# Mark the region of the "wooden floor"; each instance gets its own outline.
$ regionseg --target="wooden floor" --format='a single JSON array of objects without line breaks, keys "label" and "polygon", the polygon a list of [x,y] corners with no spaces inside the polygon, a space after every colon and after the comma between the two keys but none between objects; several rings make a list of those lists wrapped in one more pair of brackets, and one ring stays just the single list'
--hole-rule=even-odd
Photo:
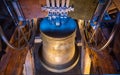
[{"label": "wooden floor", "polygon": [[8,47],[7,46],[6,53],[2,58],[0,62],[0,75],[22,75],[23,71],[23,64],[24,64],[27,52],[27,49],[25,49],[21,51],[14,50]]}]

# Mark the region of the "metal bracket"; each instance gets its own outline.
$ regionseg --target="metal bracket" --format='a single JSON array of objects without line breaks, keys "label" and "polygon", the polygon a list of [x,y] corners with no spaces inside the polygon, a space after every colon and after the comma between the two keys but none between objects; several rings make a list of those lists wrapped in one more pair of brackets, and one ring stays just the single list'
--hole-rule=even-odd
[{"label": "metal bracket", "polygon": [[47,11],[48,11],[48,17],[50,17],[54,18],[59,17],[57,16],[64,18],[62,17],[67,17],[68,13],[68,12],[73,11],[74,11],[74,8],[70,6],[69,5],[70,0],[46,0],[46,6],[44,6],[43,5],[42,10]]}]

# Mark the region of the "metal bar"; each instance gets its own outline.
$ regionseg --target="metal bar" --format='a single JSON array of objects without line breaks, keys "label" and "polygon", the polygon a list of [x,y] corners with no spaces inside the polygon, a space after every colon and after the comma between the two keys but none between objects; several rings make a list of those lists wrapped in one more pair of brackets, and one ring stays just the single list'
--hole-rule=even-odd
[{"label": "metal bar", "polygon": [[111,0],[107,0],[104,4],[99,4],[96,11],[95,12],[95,17],[98,16],[96,17],[100,16],[98,20],[98,23],[101,22],[106,11],[110,5],[111,4]]},{"label": "metal bar", "polygon": [[21,7],[19,2],[18,1],[16,2],[19,10],[23,18],[24,21],[25,19],[25,17]]},{"label": "metal bar", "polygon": [[19,22],[20,21],[23,21],[24,19],[23,15],[19,8],[20,7],[17,2],[18,1],[12,1],[12,4],[16,13],[18,17]]},{"label": "metal bar", "polygon": [[55,7],[55,0],[51,0],[51,3],[52,7]]},{"label": "metal bar", "polygon": [[16,26],[18,25],[18,20],[15,19],[13,14],[10,9],[6,1],[4,0],[3,1],[10,15]]},{"label": "metal bar", "polygon": [[60,0],[56,0],[56,6],[59,7],[60,7]]},{"label": "metal bar", "polygon": [[64,7],[65,5],[65,0],[62,0],[62,4],[61,7]]},{"label": "metal bar", "polygon": [[48,0],[46,0],[46,3],[47,7],[50,7],[50,1]]},{"label": "metal bar", "polygon": [[69,7],[70,0],[66,0],[66,7]]}]

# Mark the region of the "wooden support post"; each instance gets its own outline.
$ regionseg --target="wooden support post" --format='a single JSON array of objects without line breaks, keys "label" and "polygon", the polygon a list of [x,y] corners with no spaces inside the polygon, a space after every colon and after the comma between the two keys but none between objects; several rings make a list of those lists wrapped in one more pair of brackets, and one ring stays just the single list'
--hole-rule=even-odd
[{"label": "wooden support post", "polygon": [[51,0],[51,3],[52,7],[55,7],[55,0]]},{"label": "wooden support post", "polygon": [[62,7],[66,6],[65,5],[65,0],[62,0],[61,8]]},{"label": "wooden support post", "polygon": [[[82,45],[81,58],[81,70],[82,74],[90,74],[91,62],[91,58],[90,60],[88,48],[84,48],[87,46],[84,45],[84,41],[83,40],[84,40],[84,36],[82,36],[82,40],[83,39],[82,41],[83,45]],[[83,31],[84,29],[83,28],[84,20],[79,20],[78,23],[81,35],[83,35]]]},{"label": "wooden support post", "polygon": [[25,62],[23,71],[23,75],[35,75],[34,60],[33,55],[31,52],[33,51],[29,52],[31,51],[29,49],[28,51]]},{"label": "wooden support post", "polygon": [[82,74],[90,74],[91,64],[91,60],[89,56],[89,53],[88,48],[84,48],[83,46],[81,53],[81,70]]}]

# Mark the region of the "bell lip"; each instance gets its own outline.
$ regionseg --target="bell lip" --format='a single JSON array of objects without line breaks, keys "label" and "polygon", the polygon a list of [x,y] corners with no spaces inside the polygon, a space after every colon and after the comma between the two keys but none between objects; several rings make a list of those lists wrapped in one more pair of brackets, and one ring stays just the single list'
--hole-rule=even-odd
[{"label": "bell lip", "polygon": [[[74,56],[71,61],[65,64],[59,65],[53,65],[46,62],[45,61],[43,57],[42,58],[42,44],[40,48],[41,48],[41,50],[38,51],[38,55],[40,60],[40,62],[44,68],[45,68],[49,71],[57,73],[61,73],[66,72],[72,69],[78,64],[80,57],[80,51],[78,47],[77,46],[76,44],[75,47],[75,52]],[[65,67],[64,68],[64,66],[65,66]]]},{"label": "bell lip", "polygon": [[73,36],[74,36],[75,38],[77,29],[75,29],[72,33],[67,36],[59,37],[53,37],[48,35],[41,31],[40,32],[42,36],[40,37],[44,38],[44,37],[48,39],[49,39],[53,40],[51,39],[58,40],[64,40],[69,38]]}]

